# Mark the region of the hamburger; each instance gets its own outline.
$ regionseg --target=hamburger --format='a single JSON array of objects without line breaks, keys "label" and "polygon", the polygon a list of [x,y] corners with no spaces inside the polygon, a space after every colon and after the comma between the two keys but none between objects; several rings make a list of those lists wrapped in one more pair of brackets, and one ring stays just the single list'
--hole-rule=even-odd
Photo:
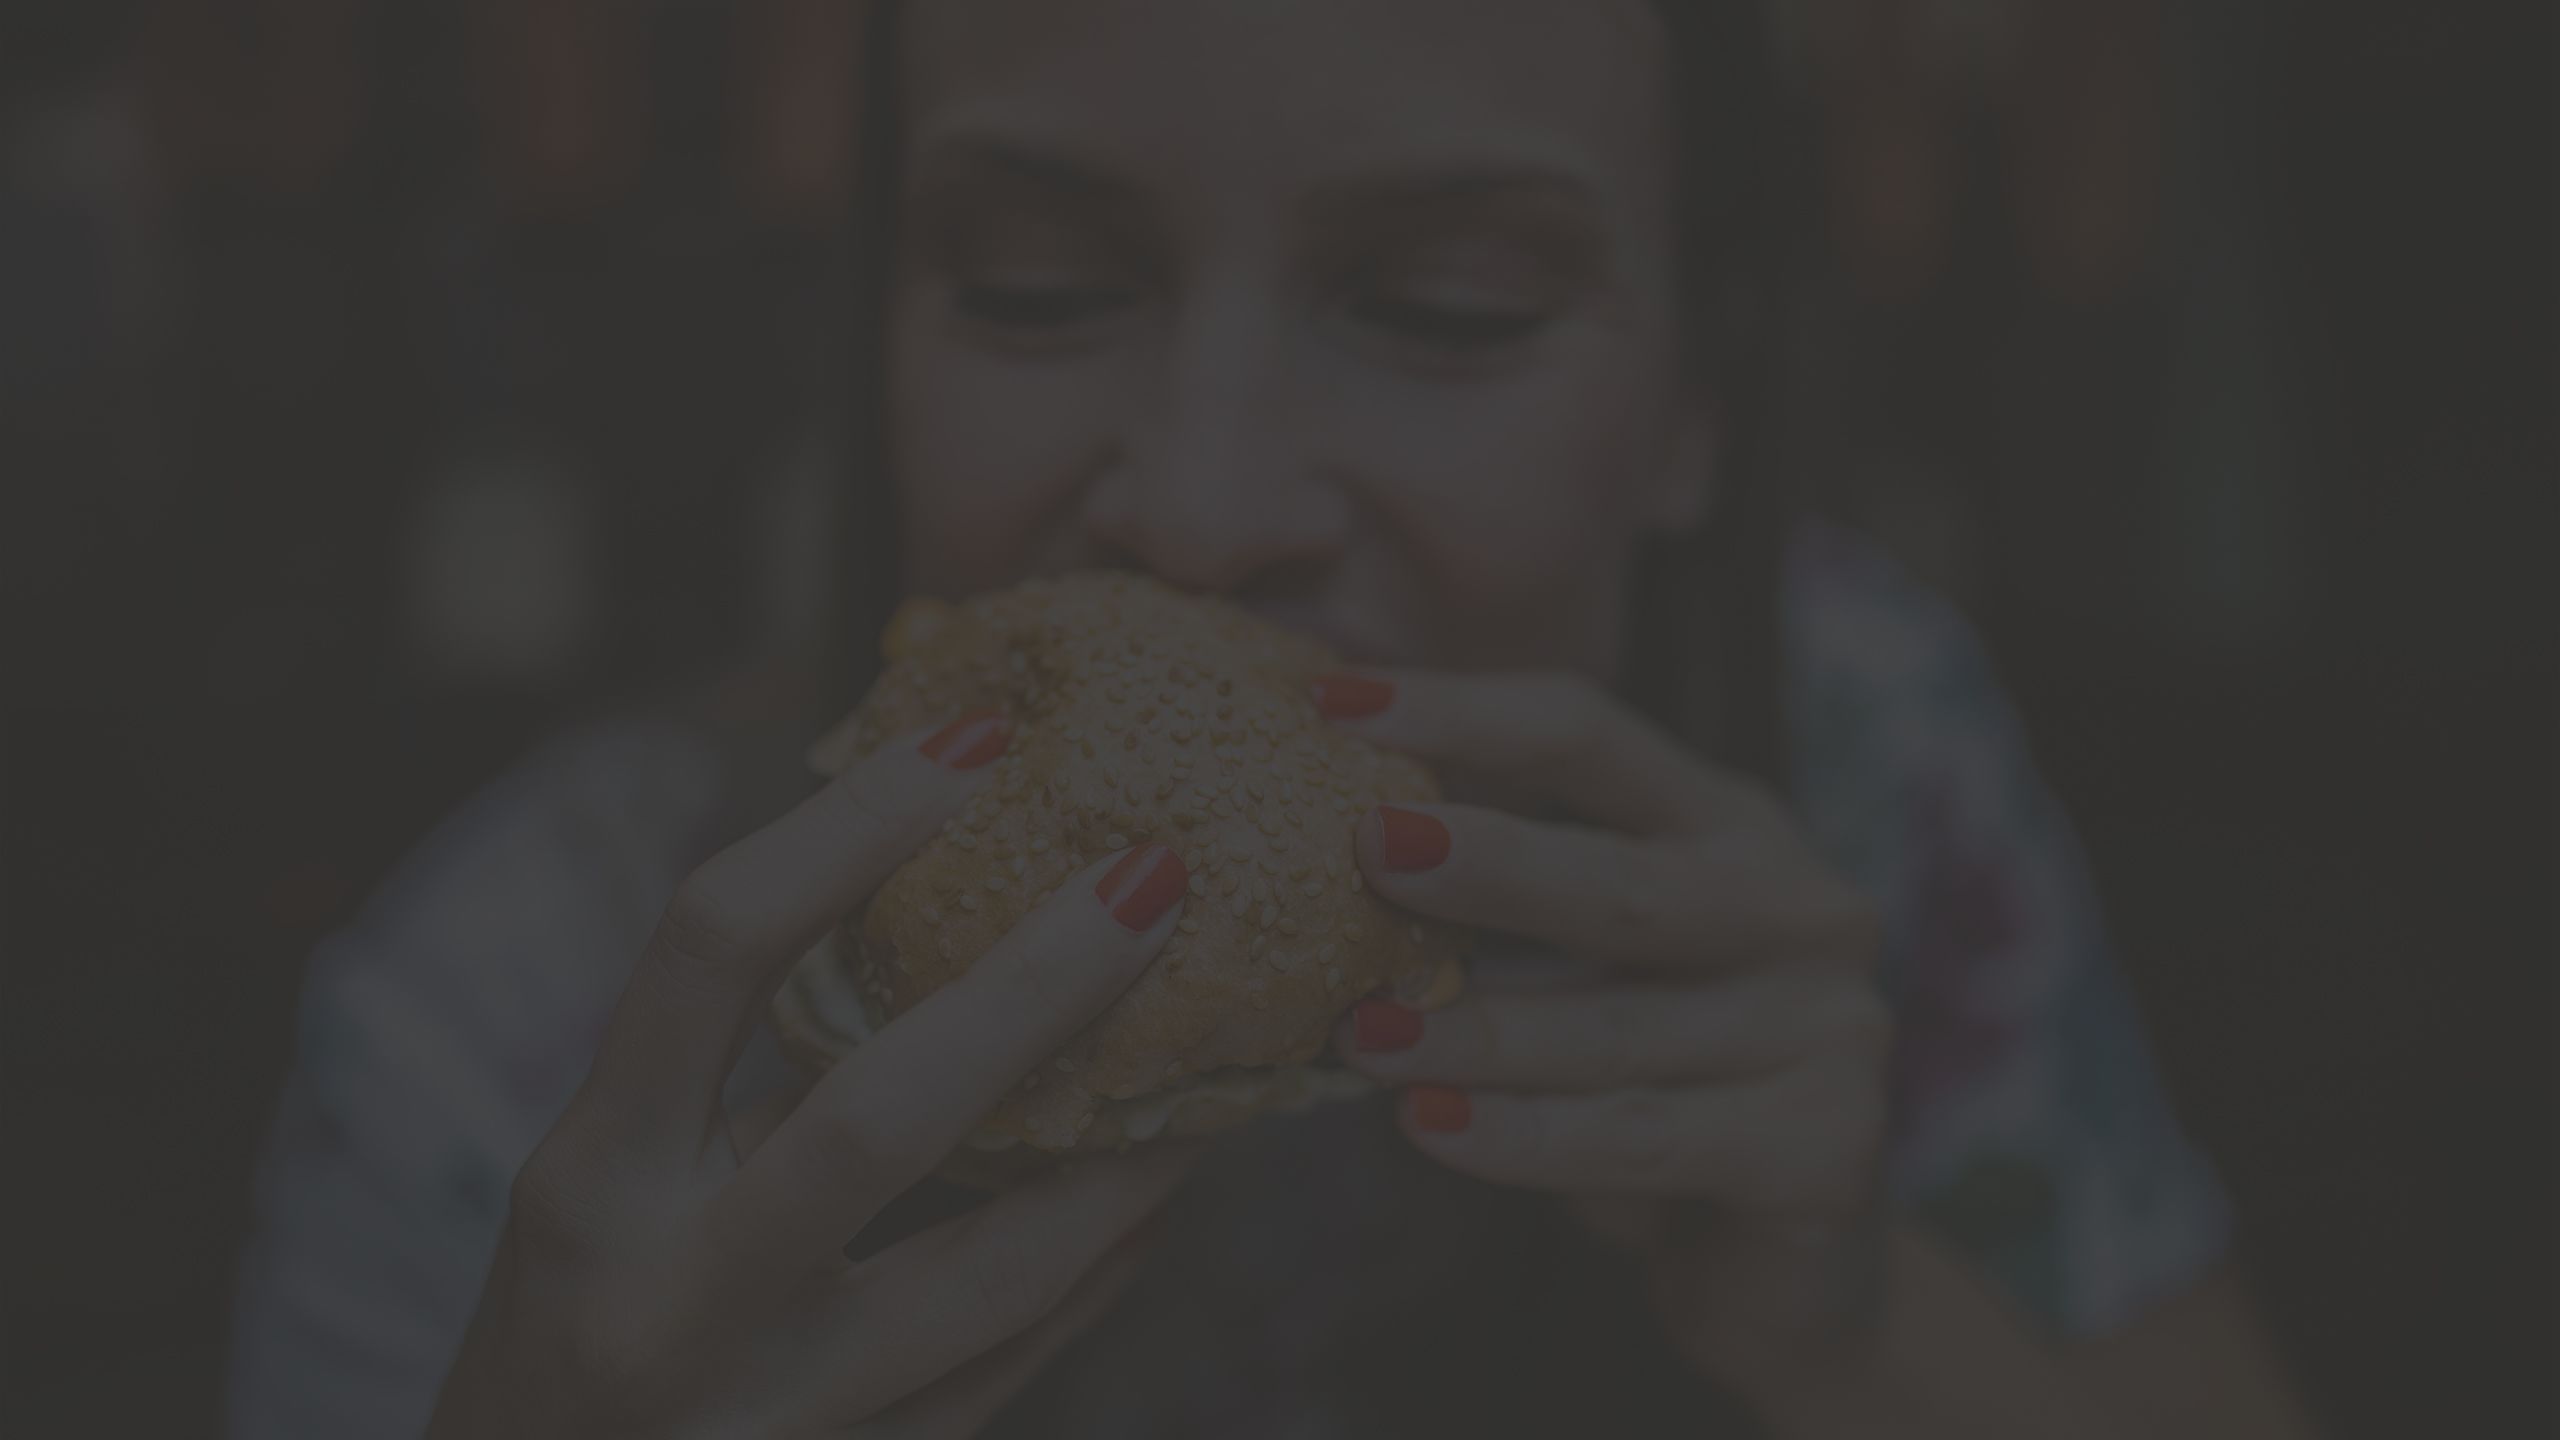
[{"label": "hamburger", "polygon": [[1425,1009],[1447,1003],[1462,983],[1458,934],[1389,906],[1366,889],[1352,852],[1356,825],[1374,803],[1438,799],[1438,784],[1424,767],[1323,724],[1310,698],[1311,681],[1340,664],[1328,647],[1220,600],[1189,597],[1147,577],[1100,571],[1037,581],[958,604],[915,599],[895,613],[882,640],[886,668],[852,716],[811,750],[812,767],[833,775],[900,734],[979,709],[1000,708],[1014,722],[1014,741],[986,787],[785,980],[775,999],[775,1025],[787,1055],[819,1070],[955,978],[1085,864],[1124,848],[1162,840],[1180,853],[1190,877],[1174,934],[1136,982],[1050,1061],[1023,1078],[946,1166],[946,1176],[988,1183],[1058,1159],[1210,1134],[1264,1114],[1362,1093],[1367,1083],[1323,1058],[1334,1023],[1364,996],[1383,992]]}]

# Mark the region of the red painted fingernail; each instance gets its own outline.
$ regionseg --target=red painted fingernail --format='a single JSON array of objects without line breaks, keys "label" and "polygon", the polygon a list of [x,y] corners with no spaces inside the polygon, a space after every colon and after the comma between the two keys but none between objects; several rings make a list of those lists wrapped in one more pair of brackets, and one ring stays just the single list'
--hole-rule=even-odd
[{"label": "red painted fingernail", "polygon": [[1412,1120],[1417,1129],[1431,1133],[1455,1133],[1468,1129],[1472,1116],[1470,1098],[1463,1090],[1439,1086],[1415,1086],[1408,1090]]},{"label": "red painted fingernail", "polygon": [[1011,722],[1000,711],[987,710],[973,713],[951,723],[921,743],[918,748],[925,757],[954,770],[964,771],[979,768],[999,757],[1008,748],[1012,734]]},{"label": "red painted fingernail", "polygon": [[1408,872],[1432,869],[1444,862],[1448,856],[1451,842],[1448,827],[1436,816],[1383,804],[1375,808],[1381,826],[1382,852],[1385,865],[1390,871]]},{"label": "red painted fingernail", "polygon": [[1363,1053],[1388,1053],[1409,1049],[1421,1039],[1424,1020],[1420,1012],[1390,1000],[1368,999],[1359,1003],[1354,1009],[1354,1039],[1356,1048]]},{"label": "red painted fingernail", "polygon": [[1128,852],[1110,869],[1096,886],[1095,895],[1118,923],[1133,931],[1143,932],[1153,927],[1184,894],[1188,879],[1186,868],[1170,846],[1153,842]]},{"label": "red painted fingernail", "polygon": [[1365,718],[1383,712],[1395,697],[1392,682],[1368,677],[1344,674],[1329,674],[1313,680],[1311,688],[1315,704],[1323,717],[1336,720]]}]

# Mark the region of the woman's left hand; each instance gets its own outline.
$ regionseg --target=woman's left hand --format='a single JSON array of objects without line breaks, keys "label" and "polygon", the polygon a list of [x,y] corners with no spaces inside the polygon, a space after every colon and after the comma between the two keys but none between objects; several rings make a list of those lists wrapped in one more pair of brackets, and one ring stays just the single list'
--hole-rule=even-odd
[{"label": "woman's left hand", "polygon": [[1336,1045],[1356,1069],[1402,1091],[1401,1124],[1422,1151],[1465,1174],[1570,1196],[1591,1223],[1646,1249],[1664,1318],[1691,1361],[1730,1385],[1774,1379],[1856,1311],[1880,1249],[1878,1161],[1886,1119],[1890,1018],[1875,979],[1880,930],[1873,906],[1819,860],[1774,795],[1703,762],[1590,681],[1564,676],[1469,676],[1406,671],[1329,678],[1316,686],[1319,708],[1348,731],[1570,814],[1559,824],[1460,803],[1380,807],[1363,818],[1356,847],[1366,880],[1387,900],[1423,914],[1552,947],[1572,963],[1560,984],[1499,989],[1481,965],[1466,997],[1427,1016],[1383,1000],[1366,1001],[1344,1024]]}]

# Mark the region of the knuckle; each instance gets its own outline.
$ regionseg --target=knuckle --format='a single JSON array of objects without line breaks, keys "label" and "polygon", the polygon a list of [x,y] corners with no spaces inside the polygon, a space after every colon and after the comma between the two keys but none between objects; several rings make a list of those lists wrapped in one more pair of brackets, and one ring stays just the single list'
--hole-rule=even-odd
[{"label": "knuckle", "polygon": [[509,1190],[509,1222],[521,1238],[550,1250],[578,1250],[593,1242],[604,1228],[605,1205],[591,1168],[578,1160],[554,1139],[538,1147],[516,1173]]},{"label": "knuckle", "polygon": [[652,948],[667,979],[687,988],[708,991],[724,988],[723,981],[744,966],[751,951],[750,928],[719,892],[716,882],[705,872],[697,872],[679,888],[660,916]]},{"label": "knuckle", "polygon": [[1872,963],[1882,950],[1887,931],[1883,909],[1873,898],[1842,883],[1837,883],[1828,906],[1827,930],[1840,951],[1863,967]]},{"label": "knuckle", "polygon": [[837,802],[827,810],[848,850],[886,841],[895,844],[901,853],[919,847],[927,836],[929,817],[922,806],[909,802],[909,797],[884,766],[866,763],[847,772],[837,780]]},{"label": "knuckle", "polygon": [[1615,1150],[1616,1166],[1625,1181],[1642,1188],[1657,1185],[1676,1174],[1684,1151],[1666,1098],[1658,1092],[1639,1089],[1622,1093],[1613,1103],[1612,1124],[1618,1135]]},{"label": "knuckle", "polygon": [[990,1336],[1009,1336],[1033,1326],[1053,1308],[1065,1290],[1059,1266],[1032,1253],[1033,1247],[1017,1243],[987,1245],[979,1249],[962,1268],[965,1291],[976,1318]]},{"label": "knuckle", "polygon": [[1611,994],[1595,1006],[1595,1039],[1602,1060],[1596,1078],[1602,1089],[1633,1088],[1667,1073],[1673,1047],[1652,1009],[1650,997],[1634,992]]},{"label": "knuckle", "polygon": [[1862,1060],[1878,1060],[1890,1052],[1896,1032],[1896,1019],[1887,1001],[1873,986],[1861,985],[1842,987],[1833,1003],[1830,1029],[1848,1053]]},{"label": "knuckle", "polygon": [[1607,931],[1621,937],[1622,948],[1647,955],[1669,954],[1684,932],[1679,896],[1683,887],[1639,847],[1627,846],[1607,864],[1605,885],[1609,900]]},{"label": "knuckle", "polygon": [[805,1172],[805,1183],[815,1188],[842,1185],[848,1178],[873,1174],[920,1148],[897,1120],[909,1107],[853,1104],[823,1104],[802,1107],[806,1143],[796,1145],[788,1152]]}]

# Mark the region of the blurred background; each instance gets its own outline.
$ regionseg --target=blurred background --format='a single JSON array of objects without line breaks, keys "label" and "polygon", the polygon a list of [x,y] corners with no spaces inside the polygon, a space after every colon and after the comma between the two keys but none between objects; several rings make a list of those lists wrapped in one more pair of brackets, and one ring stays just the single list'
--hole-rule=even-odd
[{"label": "blurred background", "polygon": [[[208,1434],[252,1159],[288,1055],[301,960],[426,826],[542,735],[727,658],[805,648],[815,631],[838,396],[827,382],[851,148],[852,6],[827,0],[9,0],[0,15],[0,1087],[11,1204],[0,1299],[0,1431],[42,1435]],[[1988,633],[2052,778],[2082,824],[2174,1089],[2238,1196],[2249,1259],[2284,1352],[2337,1435],[2553,1435],[2556,841],[2554,353],[2555,6],[2386,0],[1793,0],[1784,61],[1817,126],[1823,214],[1790,348],[1784,452],[1812,491],[1962,601]]]}]

